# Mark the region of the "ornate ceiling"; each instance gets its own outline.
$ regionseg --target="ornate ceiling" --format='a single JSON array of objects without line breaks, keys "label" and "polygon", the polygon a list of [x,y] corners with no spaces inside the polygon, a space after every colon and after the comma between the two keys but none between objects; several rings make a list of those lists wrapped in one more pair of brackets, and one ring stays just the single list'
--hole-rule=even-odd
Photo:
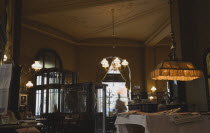
[{"label": "ornate ceiling", "polygon": [[112,37],[112,18],[111,9],[115,9],[115,32],[117,39],[116,45],[135,46],[153,46],[157,44],[163,44],[161,40],[165,39],[169,35],[170,31],[170,25],[169,8],[167,0],[23,0],[23,12],[22,23],[23,27],[38,31],[46,34],[53,37],[78,45],[93,45],[98,46],[103,45],[108,45],[112,46],[115,41]]}]

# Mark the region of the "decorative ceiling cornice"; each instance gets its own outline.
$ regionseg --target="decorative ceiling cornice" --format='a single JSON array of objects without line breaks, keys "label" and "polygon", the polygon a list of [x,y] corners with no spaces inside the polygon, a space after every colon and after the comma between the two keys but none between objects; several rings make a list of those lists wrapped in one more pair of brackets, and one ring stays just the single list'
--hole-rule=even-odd
[{"label": "decorative ceiling cornice", "polygon": [[113,38],[109,37],[111,38],[92,38],[83,40],[79,42],[80,45],[89,46],[119,46],[134,47],[143,47],[144,45],[144,43],[143,42],[127,39],[117,38]]},{"label": "decorative ceiling cornice", "polygon": [[25,18],[23,18],[22,21],[22,26],[26,28],[40,32],[47,35],[58,39],[61,40],[68,42],[68,43],[77,44],[77,40],[71,36],[66,33],[64,33],[64,32],[50,26],[36,21],[27,19]]},{"label": "decorative ceiling cornice", "polygon": [[64,41],[68,43],[76,45],[89,46],[113,46],[114,43],[116,45],[114,46],[133,47],[142,47],[143,42],[136,41],[127,39],[121,39],[119,38],[115,40],[116,39],[110,38],[91,38],[79,41],[73,37],[57,29],[45,24],[43,24],[39,22],[31,20],[24,18],[22,21],[22,26],[25,28],[35,31],[39,32],[53,38]]}]

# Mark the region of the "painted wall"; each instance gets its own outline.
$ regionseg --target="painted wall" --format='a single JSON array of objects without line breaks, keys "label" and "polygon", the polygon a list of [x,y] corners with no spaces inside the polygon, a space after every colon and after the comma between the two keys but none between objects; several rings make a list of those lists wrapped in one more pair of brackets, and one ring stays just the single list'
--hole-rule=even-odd
[{"label": "painted wall", "polygon": [[29,79],[32,80],[32,78],[28,72],[29,68],[31,68],[31,64],[35,63],[34,62],[34,59],[39,50],[47,48],[47,49],[51,49],[57,52],[61,59],[62,60],[63,68],[68,70],[77,71],[76,68],[76,50],[75,46],[72,45],[63,41],[58,40],[50,37],[38,32],[27,29],[23,27],[21,33],[22,31],[21,45],[21,49],[20,54],[21,52],[20,59],[20,63],[23,68],[22,69],[21,83],[21,87],[23,87]]},{"label": "painted wall", "polygon": [[129,63],[130,69],[131,67],[132,81],[132,85],[139,85],[143,87],[144,87],[144,48],[142,47],[117,47],[113,49],[112,47],[84,47],[80,46],[82,47],[78,47],[79,54],[77,59],[78,61],[78,70],[80,74],[79,82],[84,82],[91,81],[95,82],[97,78],[97,71],[101,71],[97,69],[103,69],[100,63],[103,58],[111,56],[117,56],[123,59],[126,59]]},{"label": "painted wall", "polygon": [[170,51],[170,47],[169,45],[167,46],[150,47],[146,47],[145,50],[145,65],[144,63],[145,71],[145,77],[146,87],[148,91],[148,93],[153,86],[155,86],[156,87],[158,92],[164,91],[166,88],[166,82],[164,81],[155,81],[151,79],[150,73],[155,69],[157,65],[163,61],[163,60],[168,59],[168,55]]},{"label": "painted wall", "polygon": [[51,49],[56,51],[61,58],[63,65],[64,69],[71,70],[79,72],[79,82],[94,82],[98,81],[99,76],[101,79],[100,71],[104,71],[100,63],[103,58],[110,56],[117,56],[123,59],[127,59],[128,62],[131,69],[132,87],[135,85],[139,85],[143,88],[149,89],[153,86],[157,87],[158,91],[163,91],[165,88],[165,82],[161,81],[155,81],[151,80],[150,76],[150,72],[164,59],[166,59],[169,52],[169,46],[149,47],[119,47],[113,48],[109,46],[105,47],[85,46],[79,46],[77,47],[60,40],[54,39],[41,33],[25,28],[22,28],[21,49],[21,53],[20,57],[23,68],[21,83],[22,87],[25,85],[28,80],[32,80],[32,75],[28,74],[28,70],[31,66],[37,53],[40,49],[46,48]]}]

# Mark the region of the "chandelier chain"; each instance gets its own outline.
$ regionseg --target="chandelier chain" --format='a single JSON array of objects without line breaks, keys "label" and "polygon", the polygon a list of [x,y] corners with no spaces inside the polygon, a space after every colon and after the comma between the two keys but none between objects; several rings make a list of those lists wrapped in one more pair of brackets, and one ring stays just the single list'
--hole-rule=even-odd
[{"label": "chandelier chain", "polygon": [[174,25],[173,21],[174,23],[173,14],[173,8],[174,0],[170,0],[168,1],[170,10],[170,15],[171,29],[171,34],[170,32],[171,40],[171,51],[169,55],[169,57],[171,60],[175,60],[176,58],[176,47],[175,36],[174,29]]}]

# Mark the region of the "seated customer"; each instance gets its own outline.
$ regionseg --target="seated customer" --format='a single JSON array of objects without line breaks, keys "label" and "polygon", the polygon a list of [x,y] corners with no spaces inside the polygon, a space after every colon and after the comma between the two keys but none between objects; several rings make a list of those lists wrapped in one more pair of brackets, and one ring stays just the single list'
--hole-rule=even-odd
[{"label": "seated customer", "polygon": [[163,111],[167,110],[166,104],[164,100],[163,99],[159,105],[158,103],[158,111]]},{"label": "seated customer", "polygon": [[120,94],[118,94],[118,100],[117,98],[115,108],[117,111],[117,113],[121,113],[126,111],[127,109],[124,102],[120,100],[121,96],[120,98]]},{"label": "seated customer", "polygon": [[21,121],[23,119],[28,119],[32,117],[33,117],[33,115],[31,111],[30,110],[29,106],[27,104],[24,108],[24,110],[19,113]]}]

